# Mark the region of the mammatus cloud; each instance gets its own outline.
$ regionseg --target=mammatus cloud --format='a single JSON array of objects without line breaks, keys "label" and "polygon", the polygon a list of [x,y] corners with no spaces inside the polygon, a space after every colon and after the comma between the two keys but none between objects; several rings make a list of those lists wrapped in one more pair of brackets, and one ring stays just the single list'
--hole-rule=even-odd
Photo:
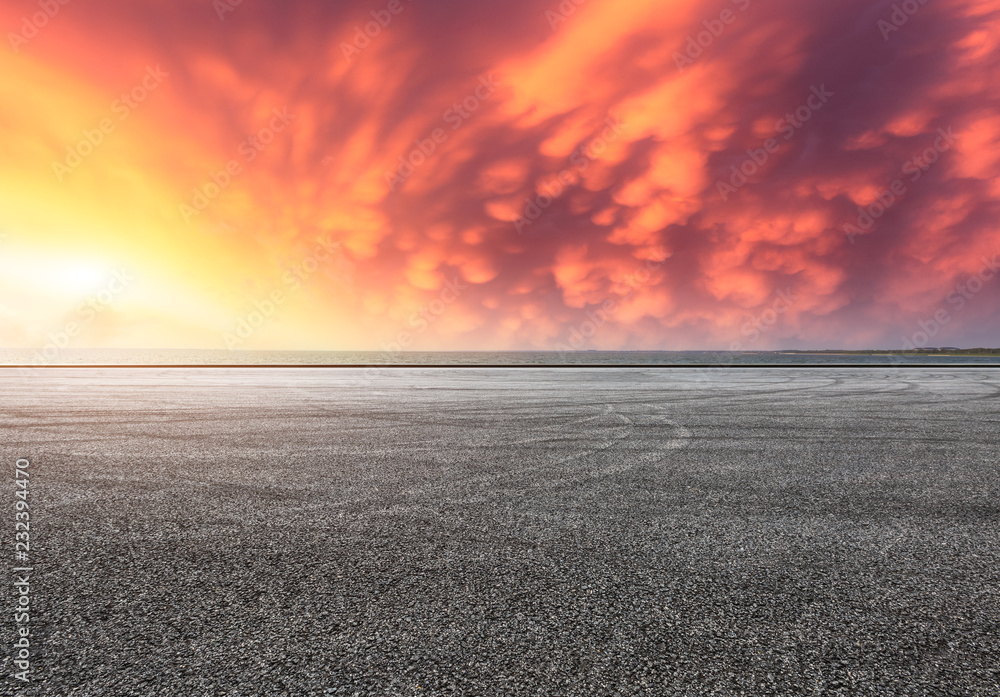
[{"label": "mammatus cloud", "polygon": [[[78,345],[300,348],[640,348],[898,347],[937,321],[932,345],[995,345],[1000,292],[994,261],[1000,250],[1000,120],[996,94],[1000,0],[809,3],[701,0],[522,0],[497,7],[448,2],[348,2],[332,6],[300,0],[272,6],[175,2],[64,4],[41,25],[37,3],[3,4],[0,190],[1,342],[38,347],[123,267],[135,278],[101,318],[100,331],[80,331]],[[579,328],[596,315],[602,319],[581,343]]]}]

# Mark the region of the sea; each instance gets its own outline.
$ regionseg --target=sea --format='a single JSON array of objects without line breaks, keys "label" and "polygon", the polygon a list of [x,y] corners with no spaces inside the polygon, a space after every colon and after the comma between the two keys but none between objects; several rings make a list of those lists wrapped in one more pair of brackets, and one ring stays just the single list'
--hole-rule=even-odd
[{"label": "sea", "polygon": [[1000,366],[1000,356],[985,356],[922,354],[872,354],[765,351],[743,352],[701,351],[441,351],[432,352],[412,351],[251,351],[160,349],[55,349],[51,347],[46,351],[35,349],[0,349],[0,366],[183,366],[252,366],[512,366],[757,366],[780,365],[959,365]]}]

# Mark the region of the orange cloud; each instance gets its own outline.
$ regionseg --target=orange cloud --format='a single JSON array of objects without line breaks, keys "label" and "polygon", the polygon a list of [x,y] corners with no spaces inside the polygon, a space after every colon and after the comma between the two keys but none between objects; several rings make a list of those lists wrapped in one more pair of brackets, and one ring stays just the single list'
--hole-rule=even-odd
[{"label": "orange cloud", "polygon": [[[553,21],[548,0],[523,0],[504,6],[446,3],[447,13],[413,3],[349,60],[340,48],[371,9],[356,1],[331,5],[291,0],[280,8],[243,3],[221,22],[209,3],[159,0],[127,6],[96,0],[86,10],[66,4],[47,26],[0,54],[0,191],[0,340],[11,346],[41,346],[123,267],[136,279],[79,338],[79,345],[221,348],[242,318],[278,292],[284,297],[268,322],[241,341],[240,348],[374,349],[409,333],[410,348],[553,348],[609,299],[617,308],[588,345],[612,348],[705,348],[879,344],[892,347],[1000,247],[995,225],[1000,194],[1000,120],[995,116],[1000,6],[996,0],[940,0],[885,42],[863,0],[824,5],[666,0],[591,0]],[[971,298],[946,343],[993,343],[988,328],[1000,309],[995,292]],[[789,290],[796,298],[772,330],[749,342],[744,326]],[[844,234],[898,179],[906,189],[857,237]],[[749,159],[755,171],[723,201],[717,186]],[[955,140],[917,170],[904,166],[935,146],[941,130],[953,129]],[[24,13],[5,4],[0,23],[19,37]],[[822,85],[833,95],[819,107],[809,105],[811,90]],[[777,146],[759,163],[764,142],[773,137]],[[713,25],[726,8],[733,21]]]}]

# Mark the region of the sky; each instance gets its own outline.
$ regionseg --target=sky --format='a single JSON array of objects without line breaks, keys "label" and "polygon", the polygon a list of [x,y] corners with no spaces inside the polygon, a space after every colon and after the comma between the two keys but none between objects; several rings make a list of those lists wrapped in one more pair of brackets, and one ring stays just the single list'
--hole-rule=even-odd
[{"label": "sky", "polygon": [[0,0],[0,339],[2,347],[362,350],[770,349],[1000,346],[1000,0],[837,0],[509,0],[498,4],[445,0],[142,0]]}]

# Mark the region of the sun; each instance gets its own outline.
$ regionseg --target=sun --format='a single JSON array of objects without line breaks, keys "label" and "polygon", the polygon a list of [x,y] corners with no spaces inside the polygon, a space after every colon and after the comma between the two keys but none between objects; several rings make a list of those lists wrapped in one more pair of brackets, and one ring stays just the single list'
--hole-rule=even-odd
[{"label": "sun", "polygon": [[46,296],[54,299],[83,298],[101,289],[108,282],[113,266],[96,260],[64,259],[46,257],[22,253],[14,251],[0,256],[0,271],[7,281],[36,296]]}]

